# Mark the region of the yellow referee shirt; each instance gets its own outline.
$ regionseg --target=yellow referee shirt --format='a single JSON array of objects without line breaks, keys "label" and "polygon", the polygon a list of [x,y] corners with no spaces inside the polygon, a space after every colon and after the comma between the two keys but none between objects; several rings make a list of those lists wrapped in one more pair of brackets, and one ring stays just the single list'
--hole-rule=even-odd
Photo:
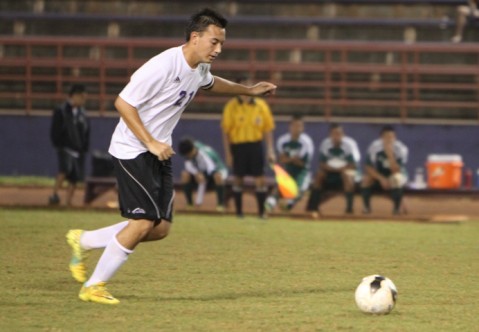
[{"label": "yellow referee shirt", "polygon": [[238,97],[235,97],[228,102],[224,108],[221,127],[228,136],[230,143],[234,144],[252,142],[262,141],[264,134],[274,129],[275,125],[269,106],[262,98],[250,98],[247,100],[243,100]]}]

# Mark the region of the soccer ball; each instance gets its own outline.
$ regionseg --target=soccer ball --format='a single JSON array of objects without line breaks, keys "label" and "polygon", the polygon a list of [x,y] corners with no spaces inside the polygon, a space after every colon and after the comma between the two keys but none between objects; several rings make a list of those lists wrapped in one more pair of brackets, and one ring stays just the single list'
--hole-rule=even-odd
[{"label": "soccer ball", "polygon": [[390,279],[380,275],[372,275],[363,278],[361,282],[356,289],[355,294],[355,300],[358,307],[363,313],[378,314],[388,314],[394,308],[397,298],[398,293],[395,285]]}]

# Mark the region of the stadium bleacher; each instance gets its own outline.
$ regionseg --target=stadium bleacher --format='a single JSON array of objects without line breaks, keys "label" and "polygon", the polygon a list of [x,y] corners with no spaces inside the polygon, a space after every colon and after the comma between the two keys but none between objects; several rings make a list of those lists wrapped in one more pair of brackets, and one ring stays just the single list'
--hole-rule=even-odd
[{"label": "stadium bleacher", "polygon": [[[184,24],[190,14],[206,4],[224,13],[230,20],[224,52],[214,64],[214,73],[231,78],[246,72],[258,79],[272,80],[280,86],[277,96],[269,99],[277,116],[301,113],[317,124],[326,121],[363,122],[357,126],[388,122],[409,124],[477,124],[479,119],[479,46],[474,42],[479,40],[478,22],[470,21],[462,44],[449,43],[453,32],[456,7],[466,0],[346,0],[328,1],[300,0],[184,1],[48,0],[0,1],[0,114],[20,115],[27,123],[30,119],[21,115],[37,115],[44,128],[54,105],[63,100],[69,85],[74,82],[86,83],[89,91],[88,112],[98,122],[117,116],[112,102],[133,71],[147,59],[167,48],[182,43]],[[188,109],[190,120],[217,120],[226,98],[200,94]],[[92,199],[104,189],[112,186],[110,178],[104,183],[98,180],[99,187],[91,187]],[[410,171],[422,166],[425,152],[418,156],[417,147]],[[465,159],[472,160],[472,149],[463,148]],[[412,144],[421,145],[423,140],[417,128],[413,137],[421,137]],[[52,169],[43,155],[44,169]],[[451,142],[440,145],[449,147]],[[469,167],[477,167],[470,161]]]},{"label": "stadium bleacher", "polygon": [[[199,4],[194,1],[101,1],[95,0],[37,1],[0,2],[0,34],[3,78],[0,82],[1,109],[48,110],[63,97],[64,86],[73,81],[84,81],[90,85],[91,99],[89,109],[100,110],[100,115],[112,109],[112,98],[138,64],[167,46],[182,40],[169,41],[170,37],[182,38],[184,24],[189,14],[206,3],[228,14],[231,23],[228,29],[228,46],[215,66],[215,72],[231,76],[245,70],[260,79],[270,79],[282,84],[282,95],[274,100],[278,113],[288,113],[293,108],[301,107],[303,113],[311,116],[368,117],[400,118],[477,119],[477,75],[478,48],[466,42],[477,40],[475,28],[467,29],[464,45],[448,44],[454,24],[455,7],[466,1],[420,0],[398,1],[377,0],[311,1],[209,1]],[[218,112],[224,99],[205,98],[192,108],[193,112],[201,112],[206,107]],[[135,45],[134,39],[153,46]],[[455,94],[445,95],[445,89],[454,90]],[[28,62],[31,66],[24,66],[22,61]],[[474,28],[478,22],[471,22]]]},{"label": "stadium bleacher", "polygon": [[[400,41],[404,39],[405,29],[414,29],[418,41],[439,41],[450,36],[448,29],[454,26],[455,6],[464,1],[369,1],[307,1],[295,2],[291,1],[229,2],[209,1],[222,8],[230,14],[231,24],[227,32],[231,38],[258,38],[348,40],[377,40]],[[22,31],[29,35],[52,35],[107,36],[109,28],[113,23],[121,26],[120,35],[124,37],[165,37],[182,34],[184,21],[191,11],[202,6],[188,0],[188,10],[184,7],[185,1],[177,2],[158,3],[143,1],[121,5],[113,1],[73,1],[67,2],[49,1],[39,8],[20,7],[16,10],[1,10],[0,17],[6,23],[0,27],[0,34],[9,34],[15,30],[15,24],[23,26]],[[466,36],[466,40],[475,40],[475,33],[472,29]],[[83,29],[76,29],[80,23]],[[60,23],[63,29],[57,28]]]}]

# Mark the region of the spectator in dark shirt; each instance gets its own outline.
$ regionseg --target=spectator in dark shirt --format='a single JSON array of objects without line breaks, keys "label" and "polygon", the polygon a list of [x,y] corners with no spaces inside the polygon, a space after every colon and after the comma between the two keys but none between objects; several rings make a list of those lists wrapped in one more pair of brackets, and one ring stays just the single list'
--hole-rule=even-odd
[{"label": "spectator in dark shirt", "polygon": [[84,107],[87,96],[86,90],[84,85],[75,84],[71,87],[68,101],[54,109],[50,134],[53,146],[57,150],[59,170],[56,177],[52,195],[49,199],[50,205],[56,205],[60,203],[58,192],[66,180],[68,183],[68,187],[66,199],[66,205],[70,207],[77,182],[82,181],[84,176],[84,163],[85,155],[89,147],[90,128]]}]

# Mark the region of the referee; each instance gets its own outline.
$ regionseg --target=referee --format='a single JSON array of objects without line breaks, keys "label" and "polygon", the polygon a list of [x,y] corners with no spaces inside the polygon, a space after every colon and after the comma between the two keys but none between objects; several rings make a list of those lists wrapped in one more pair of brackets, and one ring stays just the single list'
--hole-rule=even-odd
[{"label": "referee", "polygon": [[[234,176],[233,190],[235,203],[236,213],[237,217],[243,217],[242,203],[243,179],[246,176],[251,176],[255,178],[256,197],[258,206],[258,213],[261,218],[266,218],[264,206],[267,194],[267,189],[264,174],[264,166],[265,156],[263,144],[263,139],[266,143],[267,151],[266,155],[269,162],[274,162],[276,158],[273,145],[273,136],[272,132],[275,126],[273,118],[268,104],[261,98],[240,95],[232,99],[225,105],[221,124],[223,132],[223,140],[225,151],[225,156],[228,167],[232,168]],[[250,83],[248,79],[243,78],[236,81],[239,83],[246,84]]]}]

